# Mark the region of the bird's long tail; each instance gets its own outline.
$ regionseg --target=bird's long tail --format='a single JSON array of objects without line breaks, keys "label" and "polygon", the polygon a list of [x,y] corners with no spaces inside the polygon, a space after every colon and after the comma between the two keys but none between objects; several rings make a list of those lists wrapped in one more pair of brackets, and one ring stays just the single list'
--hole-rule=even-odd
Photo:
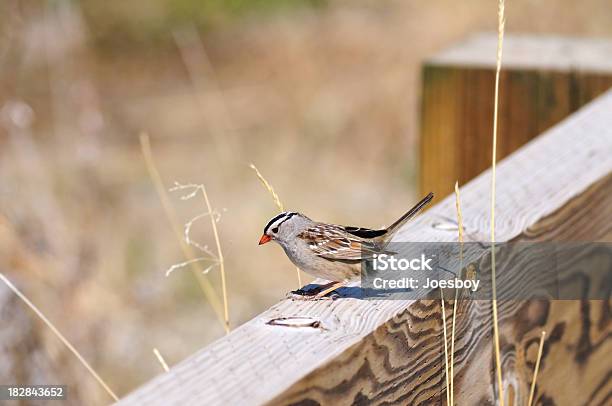
[{"label": "bird's long tail", "polygon": [[427,205],[433,198],[434,194],[430,192],[430,193],[419,202],[390,226],[387,228],[387,232],[385,234],[385,240],[389,241],[392,236],[408,221],[413,217]]}]

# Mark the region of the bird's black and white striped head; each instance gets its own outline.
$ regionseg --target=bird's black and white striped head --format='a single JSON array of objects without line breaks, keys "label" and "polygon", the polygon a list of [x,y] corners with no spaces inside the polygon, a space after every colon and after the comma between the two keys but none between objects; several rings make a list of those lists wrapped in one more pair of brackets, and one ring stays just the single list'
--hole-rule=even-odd
[{"label": "bird's black and white striped head", "polygon": [[313,222],[308,217],[296,212],[283,212],[269,220],[269,221],[264,228],[263,234],[259,242],[260,245],[268,242],[274,240],[282,245],[286,241],[294,237],[306,228],[306,227]]}]

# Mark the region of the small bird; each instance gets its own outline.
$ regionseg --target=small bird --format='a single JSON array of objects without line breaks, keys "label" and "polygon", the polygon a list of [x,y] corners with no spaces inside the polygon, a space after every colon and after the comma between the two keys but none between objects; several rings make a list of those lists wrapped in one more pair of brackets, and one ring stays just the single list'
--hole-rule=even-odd
[{"label": "small bird", "polygon": [[359,277],[361,273],[361,261],[370,258],[375,254],[381,253],[391,240],[395,233],[433,199],[433,192],[429,194],[390,226],[384,229],[374,230],[360,227],[344,226],[313,221],[305,215],[295,212],[283,212],[271,219],[266,225],[259,241],[259,246],[273,240],[277,242],[284,250],[289,259],[300,269],[313,276],[331,281],[318,289],[306,292],[301,290],[297,292],[319,299],[341,287],[350,281]]}]

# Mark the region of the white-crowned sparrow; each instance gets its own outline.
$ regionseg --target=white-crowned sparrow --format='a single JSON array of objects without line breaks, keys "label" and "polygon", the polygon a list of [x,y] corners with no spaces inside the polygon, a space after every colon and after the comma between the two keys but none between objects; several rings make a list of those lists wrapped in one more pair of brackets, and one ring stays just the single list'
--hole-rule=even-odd
[{"label": "white-crowned sparrow", "polygon": [[332,281],[317,291],[316,298],[322,297],[350,281],[359,277],[361,272],[361,263],[363,259],[371,258],[373,254],[382,252],[397,231],[433,199],[433,192],[429,194],[390,226],[384,229],[375,230],[364,228],[338,225],[316,222],[300,213],[292,212],[284,212],[271,219],[266,225],[259,244],[264,244],[270,241],[275,241],[282,247],[289,258],[295,265],[305,272],[316,277]]}]

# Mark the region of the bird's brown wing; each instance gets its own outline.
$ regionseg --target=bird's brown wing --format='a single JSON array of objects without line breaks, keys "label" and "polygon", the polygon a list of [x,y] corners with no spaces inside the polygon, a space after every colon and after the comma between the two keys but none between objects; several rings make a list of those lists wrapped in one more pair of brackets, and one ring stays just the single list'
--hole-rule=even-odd
[{"label": "bird's brown wing", "polygon": [[345,261],[353,261],[358,262],[364,259],[372,258],[373,254],[381,253],[373,241],[356,236],[348,232],[341,226],[322,224],[318,224],[303,231],[298,237],[306,241],[309,247],[316,255],[330,260]]}]

